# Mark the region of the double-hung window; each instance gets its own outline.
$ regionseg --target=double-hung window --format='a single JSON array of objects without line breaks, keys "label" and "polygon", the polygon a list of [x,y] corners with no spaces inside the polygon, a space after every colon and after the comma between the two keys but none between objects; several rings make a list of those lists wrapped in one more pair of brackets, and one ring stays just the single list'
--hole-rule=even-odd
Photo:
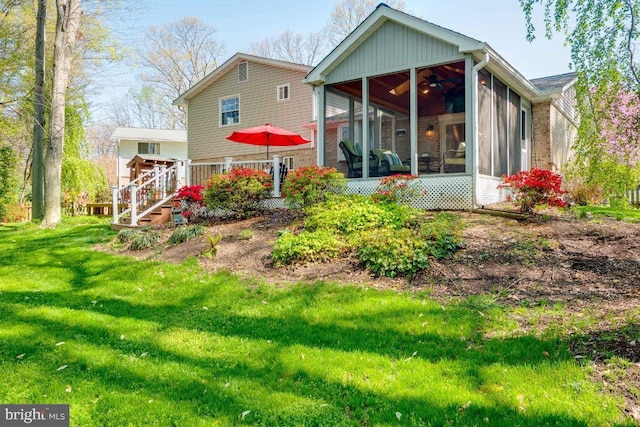
[{"label": "double-hung window", "polygon": [[240,123],[240,96],[232,96],[234,97],[222,98],[220,100],[220,126],[225,126],[232,125]]},{"label": "double-hung window", "polygon": [[291,99],[290,98],[290,84],[285,84],[281,85],[277,85],[277,100],[278,102]]},{"label": "double-hung window", "polygon": [[160,153],[160,144],[156,143],[138,143],[138,154],[148,154],[159,155]]}]

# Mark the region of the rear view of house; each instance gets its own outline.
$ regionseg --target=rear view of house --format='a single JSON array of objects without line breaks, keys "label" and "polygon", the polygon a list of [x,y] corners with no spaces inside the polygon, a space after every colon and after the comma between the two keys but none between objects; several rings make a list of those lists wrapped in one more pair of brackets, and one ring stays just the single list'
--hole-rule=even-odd
[{"label": "rear view of house", "polygon": [[345,171],[351,179],[349,185],[352,190],[365,194],[373,192],[379,177],[403,169],[420,176],[419,183],[425,191],[421,199],[415,201],[418,206],[431,209],[467,209],[501,200],[506,196],[496,188],[504,174],[509,175],[533,166],[558,168],[566,161],[575,133],[575,75],[571,74],[529,81],[486,43],[474,39],[380,4],[373,13],[307,75],[305,80],[317,94],[318,163]]},{"label": "rear view of house", "polygon": [[313,95],[310,87],[302,83],[302,79],[312,69],[307,66],[238,53],[175,100],[173,104],[185,106],[188,110],[188,158],[195,164],[205,162],[223,162],[225,158],[232,157],[234,161],[266,159],[266,147],[236,143],[225,138],[235,131],[262,125],[268,123],[288,130],[300,135],[312,143],[291,147],[269,147],[270,156],[276,154],[291,168],[315,164],[316,158],[314,145],[315,137],[313,130],[302,126],[314,119],[314,109]]}]

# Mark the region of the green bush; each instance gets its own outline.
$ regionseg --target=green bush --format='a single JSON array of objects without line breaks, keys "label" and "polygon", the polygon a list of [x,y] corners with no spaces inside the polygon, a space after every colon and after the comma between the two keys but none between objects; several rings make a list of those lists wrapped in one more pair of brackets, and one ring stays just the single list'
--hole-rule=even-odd
[{"label": "green bush", "polygon": [[244,218],[252,216],[260,207],[260,202],[270,197],[272,186],[271,177],[266,172],[256,169],[242,168],[233,168],[227,173],[218,175],[214,175],[207,181],[204,192],[204,201],[206,206],[210,209],[220,209],[225,212],[232,214],[239,218]]},{"label": "green bush", "polygon": [[346,252],[349,246],[334,233],[326,230],[317,230],[313,231],[303,231],[297,235],[289,231],[284,231],[275,242],[272,254],[272,258],[277,266],[288,265],[299,263],[316,262],[339,257]]},{"label": "green bush", "polygon": [[306,207],[311,206],[326,200],[328,194],[342,193],[346,187],[346,181],[344,175],[334,168],[313,166],[308,166],[292,170],[287,176],[284,183],[282,193],[285,198],[286,203],[291,207]]},{"label": "green bush", "polygon": [[8,215],[14,211],[13,206],[16,205],[18,189],[19,186],[17,169],[18,165],[18,157],[15,151],[9,145],[0,145],[0,221],[13,219]]},{"label": "green bush", "polygon": [[461,245],[458,231],[462,224],[455,215],[442,213],[429,220],[424,212],[407,206],[393,203],[376,203],[370,197],[360,196],[332,196],[325,202],[306,209],[307,216],[303,223],[304,230],[297,234],[290,231],[284,232],[275,243],[272,257],[278,265],[319,261],[344,255],[356,254],[361,262],[375,274],[388,276],[407,275],[411,276],[421,269],[429,267],[429,257],[446,258]]},{"label": "green bush", "polygon": [[403,226],[408,219],[411,208],[396,205],[375,203],[370,197],[362,196],[332,196],[324,203],[306,209],[307,216],[304,221],[304,226],[306,230],[327,229],[345,235],[351,235],[365,230],[387,226],[395,228]]},{"label": "green bush", "polygon": [[177,227],[172,234],[168,240],[168,244],[175,244],[184,242],[192,238],[202,235],[204,231],[204,227],[200,225],[183,225]]},{"label": "green bush", "polygon": [[376,275],[392,277],[400,275],[412,276],[418,271],[429,267],[429,257],[432,251],[429,241],[425,240],[422,235],[415,230],[406,228],[398,230],[383,228],[368,231],[362,234],[357,252],[358,259],[370,270]]}]

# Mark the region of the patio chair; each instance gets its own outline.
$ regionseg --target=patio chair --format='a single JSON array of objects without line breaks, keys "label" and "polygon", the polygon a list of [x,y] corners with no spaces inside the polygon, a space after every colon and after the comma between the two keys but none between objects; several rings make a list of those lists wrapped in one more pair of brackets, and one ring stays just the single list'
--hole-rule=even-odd
[{"label": "patio chair", "polygon": [[[405,174],[411,174],[411,166],[403,163],[397,153],[388,150],[376,149],[372,149],[373,153],[379,158],[379,168],[384,171],[386,167],[387,174],[380,172],[380,175]],[[383,165],[384,162],[387,165]]]},{"label": "patio chair", "polygon": [[464,141],[459,143],[457,150],[449,150],[444,153],[443,158],[444,173],[464,173],[465,171],[466,160],[465,157],[466,145]]},{"label": "patio chair", "polygon": [[[285,163],[280,163],[279,172],[280,184],[280,188],[277,190],[281,190],[284,183],[284,181],[288,173],[288,169]],[[269,173],[273,181],[274,175],[274,170],[273,166],[272,166]]]},{"label": "patio chair", "polygon": [[[351,142],[345,139],[338,144],[343,153],[348,165],[348,171],[347,178],[353,178],[362,177],[362,153],[358,153]],[[374,177],[379,176],[379,160],[377,156],[371,152],[369,154],[369,176]]]}]

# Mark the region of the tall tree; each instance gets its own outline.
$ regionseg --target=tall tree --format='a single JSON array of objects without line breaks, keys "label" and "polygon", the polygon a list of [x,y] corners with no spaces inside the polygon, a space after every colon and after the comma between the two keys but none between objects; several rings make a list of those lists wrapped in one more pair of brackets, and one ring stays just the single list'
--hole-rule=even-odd
[{"label": "tall tree", "polygon": [[[336,46],[356,28],[374,10],[379,3],[377,0],[339,0],[335,5],[325,30],[326,37],[329,43],[332,47]],[[385,2],[390,7],[400,10],[405,10],[404,0],[390,0]]]},{"label": "tall tree", "polygon": [[[267,38],[250,46],[250,50],[255,55],[307,65],[314,65],[358,26],[367,16],[373,12],[378,4],[378,0],[339,0],[334,6],[326,26],[318,32],[311,32],[304,34],[287,31],[274,38]],[[405,10],[404,0],[390,0],[385,3],[394,9]]]},{"label": "tall tree", "polygon": [[139,57],[147,72],[143,73],[142,78],[146,85],[152,87],[154,92],[162,98],[165,117],[171,117],[171,127],[186,128],[186,111],[172,106],[173,100],[177,98],[189,88],[216,68],[218,59],[224,50],[224,44],[216,39],[216,29],[196,17],[185,17],[176,22],[170,23],[160,27],[153,27],[146,33],[146,41],[139,51]]},{"label": "tall tree", "polygon": [[570,178],[575,177],[584,182],[590,187],[603,190],[604,196],[616,198],[621,196],[627,188],[637,186],[640,173],[640,135],[637,130],[640,119],[640,111],[637,107],[640,82],[636,52],[640,6],[640,0],[519,0],[526,19],[528,41],[534,40],[536,28],[533,23],[533,13],[538,6],[544,8],[544,19],[545,37],[552,38],[556,32],[562,34],[571,50],[571,62],[578,74],[577,92],[579,117],[578,137],[574,146],[575,158],[566,171]]},{"label": "tall tree", "polygon": [[326,53],[328,46],[324,32],[311,32],[306,34],[294,33],[287,31],[275,38],[267,38],[251,45],[250,50],[254,55],[306,65],[314,65]]},{"label": "tall tree", "polygon": [[37,16],[35,50],[35,83],[34,106],[34,121],[32,155],[32,219],[42,219],[44,214],[44,189],[43,160],[45,125],[45,31],[47,0],[38,0],[37,5]]},{"label": "tall tree", "polygon": [[570,47],[572,65],[580,75],[586,85],[596,85],[604,79],[620,83],[638,90],[640,85],[635,55],[635,44],[638,38],[638,14],[640,10],[640,0],[519,0],[526,19],[527,39],[533,42],[536,30],[533,20],[533,12],[538,5],[544,8],[544,19],[545,37],[552,38],[555,32],[562,34]]},{"label": "tall tree", "polygon": [[49,137],[47,143],[44,161],[45,191],[45,208],[42,226],[47,227],[54,226],[61,220],[61,174],[65,127],[65,104],[70,72],[70,66],[79,29],[82,11],[81,0],[56,0],[56,29],[54,45],[53,74]]}]

